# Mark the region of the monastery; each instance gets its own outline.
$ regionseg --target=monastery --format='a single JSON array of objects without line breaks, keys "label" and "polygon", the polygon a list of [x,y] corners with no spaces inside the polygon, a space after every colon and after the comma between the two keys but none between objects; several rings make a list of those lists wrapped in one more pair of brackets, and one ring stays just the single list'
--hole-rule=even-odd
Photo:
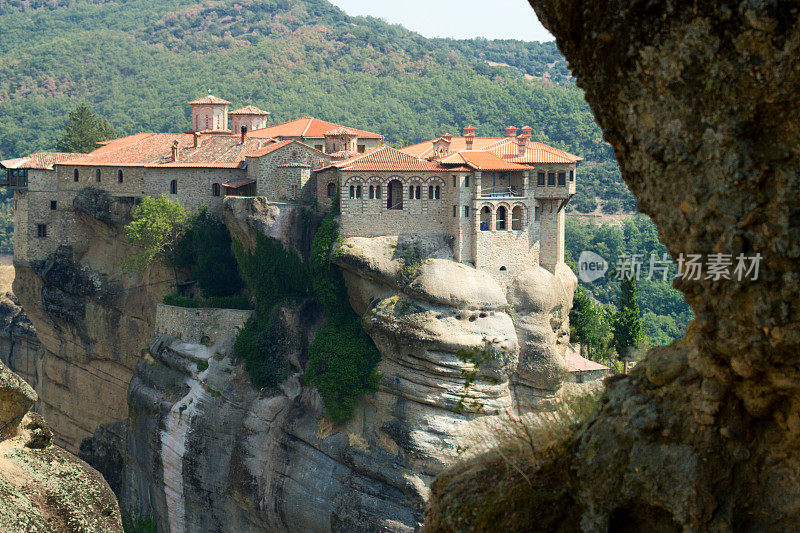
[{"label": "monastery", "polygon": [[462,136],[446,135],[398,150],[384,145],[382,135],[307,117],[268,126],[268,113],[250,105],[228,112],[231,103],[210,95],[191,102],[191,129],[183,133],[140,133],[101,143],[91,154],[41,153],[0,162],[5,178],[0,184],[14,190],[15,213],[14,260],[27,262],[44,259],[60,245],[69,244],[75,219],[73,202],[80,191],[88,187],[102,188],[124,203],[135,205],[144,196],[167,196],[192,209],[205,204],[211,212],[221,212],[223,196],[265,196],[270,202],[314,205],[319,212],[329,211],[337,194],[341,213],[341,233],[343,237],[393,235],[445,235],[450,238],[455,259],[489,272],[502,281],[530,265],[539,264],[553,272],[564,256],[564,208],[575,193],[575,170],[581,158],[531,140],[532,128],[506,128],[504,137],[478,137],[474,127],[465,127]]}]

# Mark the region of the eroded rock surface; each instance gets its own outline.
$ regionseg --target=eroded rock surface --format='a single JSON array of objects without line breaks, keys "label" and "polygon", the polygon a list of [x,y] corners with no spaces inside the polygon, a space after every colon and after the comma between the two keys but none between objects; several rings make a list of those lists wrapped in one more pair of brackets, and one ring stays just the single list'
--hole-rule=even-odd
[{"label": "eroded rock surface", "polygon": [[64,215],[71,228],[69,242],[43,260],[30,262],[15,261],[14,293],[34,327],[42,347],[36,355],[36,364],[24,366],[36,375],[32,382],[39,396],[38,410],[51,424],[58,444],[76,454],[82,440],[91,435],[100,424],[109,424],[127,417],[127,390],[137,362],[152,335],[156,305],[172,287],[172,273],[158,267],[142,272],[132,272],[123,266],[131,251],[122,226],[129,214],[131,205],[90,187],[78,194],[74,201],[75,212]]},{"label": "eroded rock surface", "polygon": [[[737,1],[713,2],[583,2],[575,0],[531,0],[542,22],[554,33],[619,160],[625,180],[639,200],[640,209],[652,217],[673,257],[683,254],[725,254],[735,268],[739,254],[763,257],[757,278],[681,280],[678,284],[696,316],[684,340],[651,351],[629,376],[610,380],[602,411],[571,438],[562,455],[545,459],[527,485],[536,488],[524,507],[542,524],[570,524],[588,531],[727,531],[784,531],[800,529],[800,378],[800,270],[796,267],[800,254],[800,110],[796,93],[800,80],[800,6],[795,2]],[[449,530],[451,516],[441,504],[455,486],[446,481],[435,487],[430,530]],[[474,470],[474,491],[490,490],[479,482],[486,473]],[[548,491],[555,481],[564,489]]]},{"label": "eroded rock surface", "polygon": [[[232,337],[207,347],[159,335],[150,347],[151,358],[140,365],[129,392],[132,420],[129,447],[133,464],[124,499],[158,519],[173,531],[415,531],[420,525],[432,478],[457,457],[459,441],[481,419],[554,396],[562,385],[564,331],[575,276],[565,282],[543,270],[514,285],[515,314],[510,313],[507,292],[487,274],[454,262],[445,240],[414,240],[399,244],[419,248],[419,269],[398,258],[396,239],[347,239],[334,255],[345,270],[351,301],[381,353],[379,391],[362,399],[350,423],[336,427],[325,417],[318,392],[302,383],[307,348],[324,319],[312,301],[282,310],[283,323],[303,339],[298,353],[291,357],[295,372],[276,390],[255,390],[231,353]],[[483,349],[487,339],[505,348],[498,359],[486,365],[465,397],[463,370],[472,369],[457,353]],[[542,282],[555,288],[537,287]]]},{"label": "eroded rock surface", "polygon": [[55,531],[98,532],[122,532],[121,520],[116,498],[101,476],[80,460],[53,444],[53,434],[42,417],[28,411],[36,400],[36,392],[0,362],[0,530],[49,533]]}]

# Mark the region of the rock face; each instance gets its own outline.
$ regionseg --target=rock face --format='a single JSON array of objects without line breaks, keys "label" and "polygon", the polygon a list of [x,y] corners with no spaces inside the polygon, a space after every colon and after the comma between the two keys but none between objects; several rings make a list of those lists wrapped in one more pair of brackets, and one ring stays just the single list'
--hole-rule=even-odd
[{"label": "rock face", "polygon": [[[315,304],[308,302],[282,310],[282,321],[302,339],[300,352],[290,357],[296,370],[277,390],[255,390],[231,353],[232,337],[211,340],[212,345],[189,344],[165,335],[157,336],[130,387],[131,428],[129,438],[130,462],[122,500],[159,519],[161,527],[174,531],[414,531],[420,526],[431,479],[457,456],[459,439],[480,418],[554,395],[561,386],[566,319],[575,279],[564,274],[566,281],[536,268],[527,280],[518,280],[507,293],[489,275],[455,262],[445,241],[428,240],[399,243],[419,248],[420,265],[406,265],[396,252],[398,244],[394,239],[347,239],[337,252],[337,261],[345,270],[351,302],[381,352],[379,391],[363,399],[349,424],[334,426],[324,415],[318,392],[302,383],[307,348],[324,320]],[[473,368],[457,354],[485,348],[486,338],[504,349],[499,357],[484,366],[465,397],[463,370]],[[509,298],[515,302],[515,313],[509,314]]]},{"label": "rock face", "polygon": [[[682,341],[651,351],[630,376],[611,381],[600,414],[570,438],[564,453],[544,462],[528,484],[535,487],[549,487],[557,480],[562,491],[536,491],[525,505],[541,524],[573,523],[588,531],[723,531],[787,531],[800,529],[800,365],[800,272],[796,266],[800,255],[800,107],[795,92],[800,83],[797,56],[800,49],[800,9],[795,2],[730,1],[713,3],[657,2],[583,2],[575,0],[531,0],[542,22],[554,33],[619,160],[625,180],[639,200],[639,207],[653,218],[671,254],[724,254],[736,265],[738,254],[763,257],[757,279],[682,280],[678,285],[697,317]],[[431,530],[447,530],[451,523],[439,504],[453,487],[445,482],[434,491]],[[480,479],[486,473],[475,469],[475,486],[482,490]],[[570,515],[555,515],[566,507]]]},{"label": "rock face", "polygon": [[0,363],[0,530],[49,533],[53,531],[122,532],[122,526],[116,498],[101,476],[81,461],[52,443],[53,435],[41,416],[27,412],[36,400],[36,393],[20,378]]},{"label": "rock face", "polygon": [[58,444],[76,453],[82,440],[92,434],[99,425],[127,418],[126,396],[129,382],[137,362],[152,335],[156,305],[171,288],[172,273],[158,267],[141,273],[130,272],[122,265],[130,251],[122,226],[131,207],[93,189],[85,189],[74,200],[74,230],[69,245],[63,246],[44,260],[29,263],[15,262],[14,292],[35,328],[42,347],[37,357],[35,386],[39,396],[38,411],[50,421]]},{"label": "rock face", "polygon": [[43,348],[37,338],[35,330],[16,297],[10,291],[0,297],[0,362],[4,363],[9,369],[18,374],[28,383],[36,385],[38,377],[38,361],[41,357]]}]

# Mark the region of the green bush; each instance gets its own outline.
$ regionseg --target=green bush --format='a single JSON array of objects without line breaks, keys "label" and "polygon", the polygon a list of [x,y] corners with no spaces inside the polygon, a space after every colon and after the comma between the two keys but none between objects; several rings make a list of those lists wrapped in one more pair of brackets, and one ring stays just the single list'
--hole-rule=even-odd
[{"label": "green bush", "polygon": [[157,522],[151,515],[142,515],[135,511],[128,510],[121,513],[122,523],[124,533],[158,533]]},{"label": "green bush", "polygon": [[290,364],[284,355],[295,345],[295,340],[282,324],[277,320],[274,315],[268,320],[261,319],[257,316],[251,317],[239,331],[234,346],[234,352],[237,357],[244,361],[245,367],[254,386],[259,388],[276,386],[289,376]]},{"label": "green bush", "polygon": [[259,233],[256,237],[256,245],[253,251],[246,250],[239,242],[233,242],[233,251],[241,276],[254,299],[256,312],[263,317],[269,316],[275,305],[308,296],[310,288],[308,270],[302,261],[294,251],[286,250],[280,241],[265,236]]},{"label": "green bush", "polygon": [[331,214],[322,221],[312,243],[309,265],[313,287],[319,302],[328,314],[326,324],[317,334],[309,350],[310,356],[306,374],[307,381],[317,387],[330,419],[339,424],[352,418],[353,410],[362,394],[376,391],[379,378],[376,368],[380,354],[371,339],[362,329],[359,318],[348,304],[348,296],[341,270],[330,262],[331,249],[338,238],[338,225]]},{"label": "green bush", "polygon": [[177,267],[190,269],[190,277],[196,281],[204,296],[209,297],[221,297],[234,295],[242,289],[242,281],[239,275],[236,260],[233,254],[231,238],[225,224],[217,217],[209,213],[204,205],[193,218],[190,228],[184,236],[177,251],[175,262]]}]

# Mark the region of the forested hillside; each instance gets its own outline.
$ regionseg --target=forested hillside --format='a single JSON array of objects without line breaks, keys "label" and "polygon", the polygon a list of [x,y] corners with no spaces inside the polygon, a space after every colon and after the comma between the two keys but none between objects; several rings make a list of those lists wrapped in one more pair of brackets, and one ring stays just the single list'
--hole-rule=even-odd
[{"label": "forested hillside", "polygon": [[576,205],[583,210],[594,206],[594,196],[622,197],[624,207],[631,208],[634,202],[619,178],[613,156],[554,43],[510,41],[431,39],[374,18],[351,17],[324,0],[230,0],[198,2],[190,0],[13,0],[0,3],[0,158],[17,156],[37,150],[52,150],[68,112],[81,101],[106,118],[120,135],[140,131],[182,131],[189,125],[189,100],[210,91],[237,104],[251,103],[272,112],[272,123],[308,115],[384,133],[391,144],[413,143],[474,124],[483,135],[501,135],[505,125],[532,125],[536,138],[583,156],[588,162]]}]

